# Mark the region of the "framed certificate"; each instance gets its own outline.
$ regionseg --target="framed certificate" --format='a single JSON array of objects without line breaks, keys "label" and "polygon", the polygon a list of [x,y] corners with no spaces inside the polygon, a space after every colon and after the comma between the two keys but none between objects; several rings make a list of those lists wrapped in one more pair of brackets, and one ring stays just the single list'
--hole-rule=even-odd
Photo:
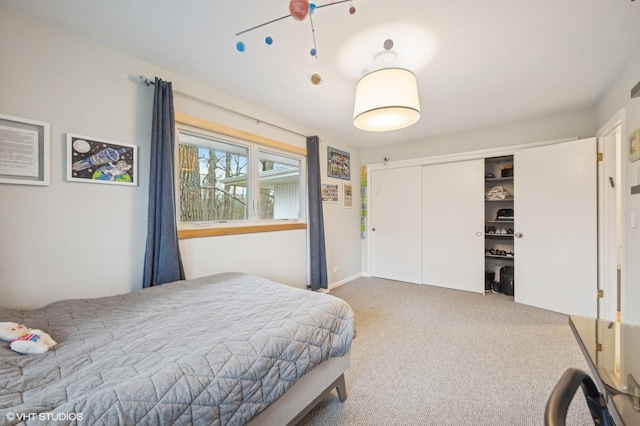
[{"label": "framed certificate", "polygon": [[0,114],[0,184],[50,185],[50,125],[47,123]]}]

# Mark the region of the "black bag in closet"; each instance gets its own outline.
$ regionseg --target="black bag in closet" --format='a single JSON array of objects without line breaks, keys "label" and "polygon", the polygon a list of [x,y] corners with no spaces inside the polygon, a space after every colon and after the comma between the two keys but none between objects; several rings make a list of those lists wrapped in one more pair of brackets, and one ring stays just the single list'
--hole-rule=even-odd
[{"label": "black bag in closet", "polygon": [[500,283],[503,291],[505,295],[514,296],[514,266],[504,266],[500,268]]}]

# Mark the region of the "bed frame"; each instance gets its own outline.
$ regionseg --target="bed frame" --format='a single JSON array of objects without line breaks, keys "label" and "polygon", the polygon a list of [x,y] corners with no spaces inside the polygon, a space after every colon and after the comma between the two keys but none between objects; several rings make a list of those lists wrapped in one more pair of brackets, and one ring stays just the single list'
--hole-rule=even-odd
[{"label": "bed frame", "polygon": [[320,364],[301,378],[284,394],[273,404],[248,423],[252,426],[267,425],[294,425],[298,422],[335,388],[342,403],[347,397],[344,373],[350,366],[350,352],[341,357],[334,357]]}]

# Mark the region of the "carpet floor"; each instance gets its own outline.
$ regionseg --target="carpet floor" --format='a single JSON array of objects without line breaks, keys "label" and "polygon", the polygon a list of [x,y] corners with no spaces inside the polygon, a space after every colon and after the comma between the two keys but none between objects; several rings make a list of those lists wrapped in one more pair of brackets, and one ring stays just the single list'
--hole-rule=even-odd
[{"label": "carpet floor", "polygon": [[[424,285],[419,285],[375,278],[360,278],[331,290],[331,294],[348,302],[355,312],[356,334],[351,351],[351,366],[345,375],[348,395],[347,401],[341,403],[334,392],[326,398],[301,421],[298,425],[543,425],[546,401],[557,381],[567,368],[576,367],[589,371],[586,363],[564,315],[516,303],[508,296],[490,293],[483,295]],[[567,425],[593,425],[580,390],[578,396],[572,403],[567,418]]]}]

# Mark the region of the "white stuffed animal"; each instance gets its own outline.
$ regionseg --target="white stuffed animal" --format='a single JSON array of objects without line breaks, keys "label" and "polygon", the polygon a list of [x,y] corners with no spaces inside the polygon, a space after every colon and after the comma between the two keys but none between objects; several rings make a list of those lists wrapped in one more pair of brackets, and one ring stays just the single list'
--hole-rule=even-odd
[{"label": "white stuffed animal", "polygon": [[10,348],[16,352],[23,354],[41,354],[47,352],[49,348],[54,346],[58,343],[52,339],[50,335],[40,330],[35,329],[31,329],[21,324],[10,322],[0,322],[0,339],[10,341]]}]

